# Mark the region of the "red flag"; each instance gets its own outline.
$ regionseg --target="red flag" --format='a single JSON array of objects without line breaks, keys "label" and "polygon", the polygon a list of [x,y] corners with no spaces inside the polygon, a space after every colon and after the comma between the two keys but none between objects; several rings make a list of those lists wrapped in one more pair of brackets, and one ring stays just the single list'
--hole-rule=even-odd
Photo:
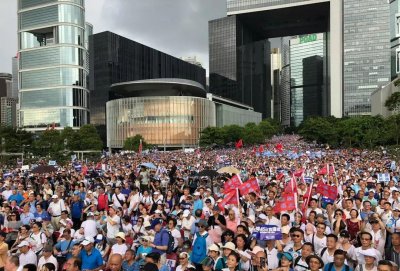
[{"label": "red flag", "polygon": [[328,185],[328,184],[323,183],[323,181],[319,181],[318,185],[317,186],[317,193],[319,193],[323,196],[328,198],[334,200],[337,198],[337,187]]},{"label": "red flag", "polygon": [[262,145],[260,145],[259,149],[259,153],[263,153],[264,151],[264,146]]},{"label": "red flag", "polygon": [[333,164],[329,167],[329,175],[334,175],[335,173],[335,168]]},{"label": "red flag", "polygon": [[95,169],[97,170],[101,170],[102,169],[102,165],[99,161],[96,165]]},{"label": "red flag", "polygon": [[323,167],[319,170],[318,174],[321,175],[327,175],[328,173],[328,165],[327,165]]},{"label": "red flag", "polygon": [[281,172],[276,175],[276,179],[279,180],[283,178],[284,176],[284,174],[285,173]]},{"label": "red flag", "polygon": [[294,172],[294,176],[296,177],[300,177],[303,176],[304,170],[303,168],[300,169]]},{"label": "red flag", "polygon": [[256,147],[253,147],[252,153],[256,153]]},{"label": "red flag", "polygon": [[142,146],[143,148],[142,144],[142,140],[140,140],[139,148],[138,149],[138,153],[141,154],[142,152]]},{"label": "red flag", "polygon": [[82,175],[86,175],[88,171],[88,167],[86,165],[82,166],[81,172],[82,170]]},{"label": "red flag", "polygon": [[282,193],[280,198],[276,201],[274,208],[275,213],[279,213],[283,211],[288,211],[297,209],[296,208],[295,199],[295,195],[292,193],[284,193],[286,192]]},{"label": "red flag", "polygon": [[238,188],[242,185],[242,182],[239,175],[236,174],[230,179],[224,183],[224,193],[226,194]]},{"label": "red flag", "polygon": [[297,184],[295,176],[293,175],[290,181],[285,188],[285,192],[288,193],[292,193],[297,194]]},{"label": "red flag", "polygon": [[253,177],[242,184],[239,188],[239,190],[241,195],[246,195],[251,192],[259,193],[261,191],[259,186],[257,178]]},{"label": "red flag", "polygon": [[284,152],[283,151],[283,145],[280,143],[278,143],[275,147],[276,151],[280,153]]},{"label": "red flag", "polygon": [[242,148],[243,146],[243,141],[244,140],[240,139],[235,143],[235,147],[238,148]]},{"label": "red flag", "polygon": [[218,204],[218,207],[221,209],[219,210],[224,210],[224,206],[229,205],[239,205],[239,202],[238,189],[234,189],[236,190],[233,190],[225,196],[223,200]]},{"label": "red flag", "polygon": [[313,184],[312,182],[308,187],[306,192],[303,197],[303,204],[301,210],[302,214],[303,214],[302,218],[303,224],[307,219],[306,214],[310,199],[311,199],[311,195]]}]

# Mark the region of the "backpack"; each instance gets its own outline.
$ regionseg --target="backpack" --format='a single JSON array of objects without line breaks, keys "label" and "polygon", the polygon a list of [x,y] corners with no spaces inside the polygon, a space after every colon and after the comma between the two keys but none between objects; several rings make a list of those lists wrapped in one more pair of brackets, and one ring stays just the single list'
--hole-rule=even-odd
[{"label": "backpack", "polygon": [[320,257],[322,258],[327,249],[327,247],[325,247],[321,250],[321,254]]},{"label": "backpack", "polygon": [[168,254],[175,252],[174,247],[175,249],[175,240],[173,236],[172,235],[171,231],[167,230],[166,232],[168,233],[168,244],[166,252]]},{"label": "backpack", "polygon": [[199,235],[201,234],[197,232],[196,234],[196,238],[194,242],[193,247],[191,259],[193,263],[200,264],[204,259],[207,255],[207,249],[206,238],[208,237],[208,233],[207,233],[204,235]]}]

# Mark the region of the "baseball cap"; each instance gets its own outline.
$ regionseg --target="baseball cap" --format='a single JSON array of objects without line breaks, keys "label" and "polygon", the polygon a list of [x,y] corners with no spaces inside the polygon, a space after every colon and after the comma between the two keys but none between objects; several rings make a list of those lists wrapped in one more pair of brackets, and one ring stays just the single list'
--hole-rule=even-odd
[{"label": "baseball cap", "polygon": [[58,199],[58,195],[54,195],[50,198],[54,199]]},{"label": "baseball cap", "polygon": [[163,220],[161,219],[154,219],[151,224],[151,229],[154,229],[155,226],[159,224],[162,224],[163,222]]},{"label": "baseball cap", "polygon": [[279,254],[277,255],[279,260],[283,257],[284,257],[290,261],[294,260],[293,259],[293,255],[289,252],[285,252],[281,253],[277,253]]},{"label": "baseball cap", "polygon": [[27,241],[23,241],[16,247],[20,248],[25,246],[29,246],[29,243]]},{"label": "baseball cap", "polygon": [[94,241],[93,237],[89,236],[90,237],[85,237],[85,238],[82,242],[81,244],[85,246],[86,245],[90,245],[88,244],[94,243]]},{"label": "baseball cap", "polygon": [[190,211],[188,210],[184,210],[183,215],[184,218],[188,217],[190,215]]}]

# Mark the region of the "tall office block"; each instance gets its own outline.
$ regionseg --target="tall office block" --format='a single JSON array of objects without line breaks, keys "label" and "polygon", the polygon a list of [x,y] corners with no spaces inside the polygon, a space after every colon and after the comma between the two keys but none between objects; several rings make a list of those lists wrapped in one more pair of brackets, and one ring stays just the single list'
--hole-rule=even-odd
[{"label": "tall office block", "polygon": [[112,84],[131,81],[147,79],[168,78],[176,78],[192,80],[197,82],[206,87],[206,82],[205,69],[197,65],[191,64],[183,60],[169,55],[108,31],[96,34],[90,37],[89,47],[91,51],[90,56],[90,83],[91,97],[90,101],[91,119],[91,123],[99,126],[104,126],[104,129],[99,129],[104,139],[105,137],[106,111],[106,102],[120,97],[115,97],[110,94],[110,89]]},{"label": "tall office block", "polygon": [[87,49],[84,0],[67,1],[63,0],[18,0],[18,7],[19,70],[20,104],[20,125],[28,130],[35,131],[45,130],[50,124],[61,128],[66,126],[77,128],[88,123],[89,115],[88,103],[89,97],[89,92],[87,84],[88,67],[85,63],[87,56]]},{"label": "tall office block", "polygon": [[322,98],[326,96],[326,81],[328,76],[324,73],[326,65],[324,58],[327,54],[324,50],[327,36],[321,33],[319,34],[313,34],[295,37],[290,40],[290,64],[291,82],[290,86],[291,90],[291,106],[290,110],[291,114],[291,124],[297,126],[305,119],[310,116],[326,116],[327,101]]},{"label": "tall office block", "polygon": [[343,10],[344,48],[344,57],[343,61],[344,67],[343,79],[344,89],[344,116],[367,115],[371,114],[371,107],[370,96],[373,91],[389,83],[391,78],[390,57],[390,25],[389,21],[390,15],[390,6],[387,0],[345,0]]},{"label": "tall office block", "polygon": [[[400,26],[399,5],[398,0],[381,0],[254,0],[227,0],[227,17],[210,22],[210,92],[217,91],[233,85],[241,85],[243,78],[238,76],[238,69],[232,77],[235,80],[216,81],[211,80],[211,76],[215,73],[214,77],[220,76],[220,70],[214,69],[212,63],[217,62],[227,56],[222,53],[211,50],[213,41],[218,40],[222,49],[222,37],[226,42],[227,46],[230,50],[233,43],[236,47],[232,59],[238,55],[239,44],[248,44],[272,38],[287,37],[317,33],[326,33],[326,41],[323,58],[324,66],[327,76],[325,93],[322,99],[327,100],[326,107],[322,109],[322,115],[332,115],[337,117],[370,114],[370,95],[374,90],[387,84],[391,78],[395,78],[400,70],[400,53],[399,48]],[[227,31],[220,31],[212,25],[222,21],[227,24],[232,21],[235,27],[231,36]],[[233,94],[227,92],[228,98],[237,99],[241,89]],[[286,76],[288,71],[283,64],[282,75]],[[392,72],[390,66],[390,56],[392,60]],[[282,122],[286,120],[283,112]],[[315,60],[309,59],[308,64]]]},{"label": "tall office block", "polygon": [[11,98],[18,99],[19,90],[18,77],[19,79],[18,66],[18,57],[13,57],[12,60],[12,87],[11,92],[9,96]]}]

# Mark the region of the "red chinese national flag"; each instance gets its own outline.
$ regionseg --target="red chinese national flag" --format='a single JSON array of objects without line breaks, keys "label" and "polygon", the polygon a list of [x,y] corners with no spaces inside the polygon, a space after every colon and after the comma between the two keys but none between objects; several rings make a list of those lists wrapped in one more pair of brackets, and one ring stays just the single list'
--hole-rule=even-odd
[{"label": "red chinese national flag", "polygon": [[260,145],[259,149],[259,153],[263,153],[264,151],[264,146],[262,145]]},{"label": "red chinese national flag", "polygon": [[233,190],[225,196],[223,200],[218,204],[218,207],[221,209],[219,210],[224,210],[224,206],[229,205],[239,205],[239,202],[238,189],[234,189],[236,190]]},{"label": "red chinese national flag", "polygon": [[242,184],[239,188],[240,193],[241,195],[245,195],[251,192],[259,193],[260,191],[260,189],[257,178],[251,178]]},{"label": "red chinese national flag", "polygon": [[283,178],[284,176],[284,174],[285,173],[281,172],[276,175],[276,179],[279,180]]},{"label": "red chinese national flag", "polygon": [[328,174],[328,170],[327,165],[323,167],[319,170],[318,174],[321,175],[327,175]]},{"label": "red chinese national flag", "polygon": [[235,147],[238,148],[242,148],[243,146],[243,141],[244,140],[240,139],[235,143]]},{"label": "red chinese national flag", "polygon": [[296,208],[295,199],[295,195],[292,193],[285,193],[285,191],[277,201],[274,207],[274,209],[275,213],[279,213],[283,211],[288,211],[297,209]]},{"label": "red chinese national flag", "polygon": [[224,192],[225,194],[230,192],[238,188],[242,185],[242,182],[239,175],[236,174],[230,179],[224,183]]},{"label": "red chinese national flag", "polygon": [[286,193],[297,193],[297,184],[296,179],[293,175],[289,183],[286,185],[285,190]]},{"label": "red chinese national flag", "polygon": [[317,186],[316,191],[317,193],[322,194],[322,192],[325,186],[325,182],[324,184],[323,180],[319,180]]}]

